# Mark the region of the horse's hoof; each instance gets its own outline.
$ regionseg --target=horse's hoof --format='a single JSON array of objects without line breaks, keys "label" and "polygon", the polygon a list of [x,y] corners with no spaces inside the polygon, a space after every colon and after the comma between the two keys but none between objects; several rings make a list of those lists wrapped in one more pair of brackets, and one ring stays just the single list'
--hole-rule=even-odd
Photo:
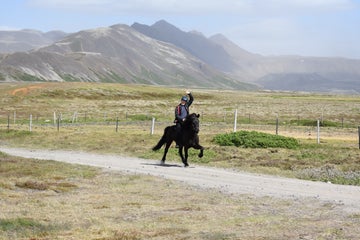
[{"label": "horse's hoof", "polygon": [[187,164],[184,164],[184,167],[189,167],[189,164],[185,163]]},{"label": "horse's hoof", "polygon": [[160,165],[165,165],[165,161],[161,160],[163,161],[160,161]]},{"label": "horse's hoof", "polygon": [[201,153],[197,156],[200,158],[204,157],[203,156],[203,154]]}]

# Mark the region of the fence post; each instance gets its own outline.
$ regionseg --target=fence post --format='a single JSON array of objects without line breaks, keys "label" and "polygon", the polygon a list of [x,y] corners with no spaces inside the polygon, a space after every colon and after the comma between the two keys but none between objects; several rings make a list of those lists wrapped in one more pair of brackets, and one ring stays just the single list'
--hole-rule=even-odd
[{"label": "fence post", "polygon": [[238,110],[236,108],[234,115],[234,127],[233,132],[236,132],[237,130],[237,114]]},{"label": "fence post", "polygon": [[279,122],[278,115],[277,113],[276,120],[276,135],[278,135]]},{"label": "fence post", "polygon": [[359,150],[360,148],[360,126],[358,126],[358,130],[359,142]]},{"label": "fence post", "polygon": [[73,125],[77,120],[77,112],[74,112],[72,120]]},{"label": "fence post", "polygon": [[32,114],[30,114],[29,128],[30,133],[32,130]]},{"label": "fence post", "polygon": [[10,129],[10,115],[8,114],[7,128],[8,133]]},{"label": "fence post", "polygon": [[320,144],[320,121],[318,118],[317,123],[317,144]]},{"label": "fence post", "polygon": [[155,122],[155,118],[153,116],[152,121],[151,130],[150,135],[153,135],[154,131]]},{"label": "fence post", "polygon": [[118,132],[119,120],[117,115],[116,120],[116,132]]},{"label": "fence post", "polygon": [[61,117],[59,113],[59,115],[57,119],[57,130],[59,133],[60,125]]}]

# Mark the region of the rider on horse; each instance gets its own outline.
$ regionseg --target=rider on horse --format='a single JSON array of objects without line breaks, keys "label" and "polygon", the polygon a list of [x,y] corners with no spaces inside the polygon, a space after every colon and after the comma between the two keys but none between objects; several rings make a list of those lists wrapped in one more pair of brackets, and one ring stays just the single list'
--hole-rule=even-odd
[{"label": "rider on horse", "polygon": [[165,146],[164,153],[161,161],[161,165],[165,163],[167,152],[173,141],[175,141],[179,150],[179,154],[185,167],[189,166],[187,161],[188,157],[188,149],[192,148],[200,150],[199,157],[201,158],[203,155],[204,147],[199,144],[199,119],[200,115],[195,113],[189,114],[189,107],[192,103],[194,99],[190,91],[187,91],[185,96],[181,97],[181,102],[175,109],[175,118],[174,122],[177,125],[168,126],[164,129],[164,133],[159,142],[151,149],[154,151],[158,151],[164,144]]},{"label": "rider on horse", "polygon": [[189,108],[192,103],[194,99],[190,91],[186,91],[186,95],[181,97],[181,102],[176,106],[175,111],[175,118],[174,123],[176,123],[176,131],[178,138],[180,133],[182,125],[185,119],[189,114]]}]

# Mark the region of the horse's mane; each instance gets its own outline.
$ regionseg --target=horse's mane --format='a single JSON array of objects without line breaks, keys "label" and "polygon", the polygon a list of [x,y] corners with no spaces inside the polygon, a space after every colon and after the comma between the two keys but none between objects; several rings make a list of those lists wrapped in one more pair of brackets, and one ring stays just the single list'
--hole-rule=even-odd
[{"label": "horse's mane", "polygon": [[199,118],[199,115],[195,113],[192,113],[190,114],[185,118],[184,125],[187,125]]},{"label": "horse's mane", "polygon": [[194,119],[199,118],[200,115],[195,113],[193,113],[189,114],[186,118],[186,120]]},{"label": "horse's mane", "polygon": [[186,118],[183,125],[184,129],[188,129],[195,130],[196,134],[199,130],[199,121],[198,119],[200,115],[195,113],[190,113]]}]

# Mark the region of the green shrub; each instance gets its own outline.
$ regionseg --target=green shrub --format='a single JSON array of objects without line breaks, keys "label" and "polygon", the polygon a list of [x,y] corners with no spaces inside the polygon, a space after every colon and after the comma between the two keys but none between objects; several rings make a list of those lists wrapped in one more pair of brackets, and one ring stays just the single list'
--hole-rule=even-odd
[{"label": "green shrub", "polygon": [[295,138],[285,137],[277,135],[262,133],[254,131],[248,132],[250,131],[241,131],[227,134],[219,134],[214,137],[213,142],[214,142],[222,146],[232,146],[248,148],[284,148],[293,149],[299,147],[299,142]]}]

